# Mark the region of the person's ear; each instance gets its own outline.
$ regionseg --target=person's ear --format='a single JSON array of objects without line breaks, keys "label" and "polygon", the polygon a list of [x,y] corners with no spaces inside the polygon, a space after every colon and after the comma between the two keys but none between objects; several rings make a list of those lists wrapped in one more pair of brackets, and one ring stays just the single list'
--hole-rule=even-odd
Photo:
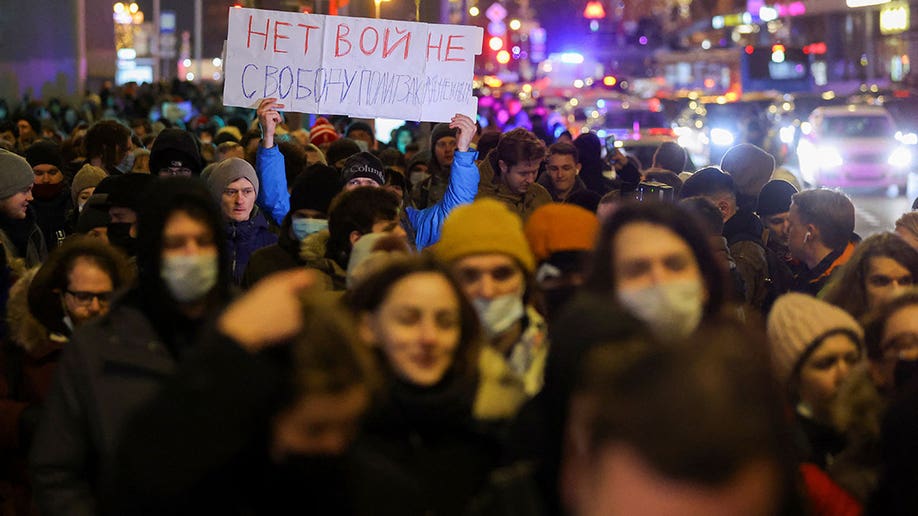
[{"label": "person's ear", "polygon": [[364,312],[360,316],[358,322],[358,335],[365,344],[372,346],[376,346],[375,332],[373,331],[372,318],[372,314]]},{"label": "person's ear", "polygon": [[350,233],[349,238],[350,242],[352,248],[363,234],[356,230],[355,230]]},{"label": "person's ear", "polygon": [[507,165],[503,160],[499,160],[498,162],[498,166],[500,170],[501,175],[506,174],[508,169]]},{"label": "person's ear", "polygon": [[580,163],[577,163],[575,167],[575,175],[579,175],[580,172],[582,167]]}]

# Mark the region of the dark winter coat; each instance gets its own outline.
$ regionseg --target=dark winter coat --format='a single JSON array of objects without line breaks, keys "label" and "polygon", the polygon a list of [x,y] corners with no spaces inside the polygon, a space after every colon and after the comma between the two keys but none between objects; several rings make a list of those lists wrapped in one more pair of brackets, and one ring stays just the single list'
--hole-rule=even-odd
[{"label": "dark winter coat", "polygon": [[10,338],[3,343],[0,353],[0,458],[0,514],[29,514],[33,509],[26,469],[26,456],[40,415],[42,403],[50,390],[54,373],[67,339],[64,335],[53,334],[30,314],[26,297],[36,269],[32,269],[11,288],[7,315],[10,325]]},{"label": "dark winter coat", "polygon": [[367,417],[363,433],[353,448],[357,463],[364,465],[355,475],[354,481],[356,513],[371,515],[458,515],[464,513],[473,499],[486,485],[489,473],[495,467],[498,456],[496,440],[478,427],[472,416],[472,405],[476,386],[473,380],[448,377],[432,388],[421,388],[393,380],[388,399],[377,404]]},{"label": "dark winter coat", "polygon": [[69,186],[65,185],[61,192],[53,198],[45,200],[35,198],[30,204],[36,211],[37,224],[41,230],[45,240],[46,247],[49,251],[55,249],[63,238],[70,232],[67,216],[73,209],[71,194]]},{"label": "dark winter coat", "polygon": [[554,189],[553,184],[547,172],[541,176],[537,182],[545,188],[550,194],[554,202],[573,204],[580,206],[591,212],[595,213],[600,200],[600,195],[587,189],[585,184],[581,178],[576,177],[574,186],[565,199],[560,198],[559,192]]},{"label": "dark winter coat", "polygon": [[261,279],[273,273],[303,266],[305,262],[300,257],[300,242],[290,236],[290,218],[289,213],[281,227],[277,243],[257,250],[251,254],[241,280],[241,286],[245,289],[249,288]]},{"label": "dark winter coat", "polygon": [[236,284],[241,284],[244,272],[251,256],[255,251],[277,243],[279,237],[270,231],[267,220],[258,208],[254,207],[249,220],[243,222],[227,221],[225,225],[226,244],[231,263],[233,278]]}]

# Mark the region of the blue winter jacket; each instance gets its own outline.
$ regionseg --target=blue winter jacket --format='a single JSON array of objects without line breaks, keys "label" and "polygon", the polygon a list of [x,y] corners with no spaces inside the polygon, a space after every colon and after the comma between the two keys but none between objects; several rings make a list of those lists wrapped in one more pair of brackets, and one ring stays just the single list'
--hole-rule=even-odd
[{"label": "blue winter jacket", "polygon": [[[420,210],[410,207],[406,209],[407,216],[415,231],[415,247],[420,250],[436,243],[439,239],[443,222],[455,207],[472,202],[477,194],[480,175],[476,164],[477,152],[473,151],[460,152],[456,151],[451,168],[449,184],[442,200],[432,206]],[[290,209],[287,189],[284,158],[276,146],[267,149],[259,145],[256,156],[256,169],[260,183],[257,201],[276,221],[282,221]]]}]

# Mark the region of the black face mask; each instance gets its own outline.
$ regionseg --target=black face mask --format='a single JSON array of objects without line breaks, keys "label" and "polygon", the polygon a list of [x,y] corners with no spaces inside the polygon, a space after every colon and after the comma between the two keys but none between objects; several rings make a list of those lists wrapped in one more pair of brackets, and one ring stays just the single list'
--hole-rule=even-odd
[{"label": "black face mask", "polygon": [[109,223],[107,227],[108,229],[107,235],[110,243],[115,246],[121,248],[129,256],[136,256],[136,239],[130,236],[131,223]]},{"label": "black face mask", "polygon": [[53,199],[59,195],[65,186],[63,182],[58,183],[37,183],[33,185],[32,192],[34,197],[41,200],[48,200]]}]

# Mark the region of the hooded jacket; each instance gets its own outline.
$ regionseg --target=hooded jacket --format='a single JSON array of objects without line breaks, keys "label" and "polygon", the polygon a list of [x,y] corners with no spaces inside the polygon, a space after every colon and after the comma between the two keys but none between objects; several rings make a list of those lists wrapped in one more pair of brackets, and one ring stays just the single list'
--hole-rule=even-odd
[{"label": "hooded jacket", "polygon": [[723,234],[728,242],[730,253],[736,264],[736,270],[743,281],[745,289],[745,302],[760,310],[765,304],[768,293],[766,282],[769,278],[768,262],[766,257],[764,245],[761,239],[763,231],[763,227],[759,218],[750,211],[739,209],[724,225]]},{"label": "hooded jacket", "polygon": [[0,451],[0,489],[13,494],[11,498],[0,503],[0,509],[12,503],[16,513],[25,514],[35,510],[32,506],[26,471],[26,456],[40,411],[40,405],[50,389],[54,372],[60,359],[61,352],[67,340],[64,336],[53,334],[32,316],[28,308],[27,295],[33,277],[38,269],[33,268],[20,278],[11,289],[7,315],[11,334],[0,353]]},{"label": "hooded jacket", "polygon": [[525,221],[532,212],[539,207],[552,202],[551,194],[542,186],[535,182],[529,185],[527,192],[521,195],[510,191],[508,187],[502,182],[495,172],[497,168],[497,155],[493,149],[481,163],[479,189],[476,198],[483,198],[487,197],[496,199],[504,203]]},{"label": "hooded jacket", "polygon": [[[128,415],[157,392],[162,383],[193,350],[206,319],[219,312],[229,299],[231,282],[220,212],[204,185],[186,178],[170,178],[153,181],[141,209],[138,224],[138,280],[136,286],[114,301],[108,314],[80,326],[63,352],[54,385],[47,398],[30,457],[30,466],[35,494],[43,515],[67,514],[74,515],[104,513],[114,478],[114,454],[122,426]],[[163,229],[168,218],[183,207],[193,209],[213,233],[220,264],[218,282],[205,299],[206,315],[193,319],[183,314],[161,277]]]}]

